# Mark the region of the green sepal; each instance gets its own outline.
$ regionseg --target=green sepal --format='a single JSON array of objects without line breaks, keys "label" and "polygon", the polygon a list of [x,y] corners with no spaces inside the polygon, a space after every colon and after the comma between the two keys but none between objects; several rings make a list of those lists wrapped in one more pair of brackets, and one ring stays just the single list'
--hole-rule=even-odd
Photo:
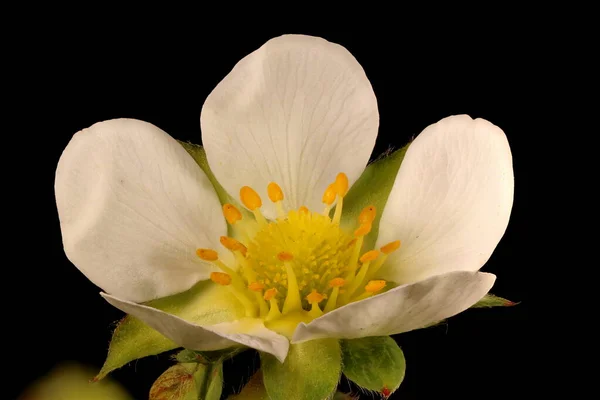
[{"label": "green sepal", "polygon": [[291,344],[287,358],[282,365],[274,356],[266,353],[261,353],[261,365],[265,388],[271,400],[318,400],[329,399],[334,393],[341,375],[341,367],[342,359],[339,341],[335,339],[323,339],[294,344]]},{"label": "green sepal", "polygon": [[486,294],[484,297],[470,308],[481,308],[502,307],[507,307],[514,306],[518,304],[507,299],[490,294]]},{"label": "green sepal", "polygon": [[376,242],[379,230],[379,222],[397,174],[406,152],[410,144],[388,155],[384,155],[367,167],[360,177],[353,185],[344,199],[342,217],[340,225],[346,231],[351,232],[359,226],[357,220],[361,211],[368,206],[373,204],[376,208],[376,217],[372,224],[371,232],[365,236],[363,246],[367,249],[372,249]]},{"label": "green sepal", "polygon": [[103,366],[98,374],[93,380],[96,381],[102,379],[112,371],[121,367],[130,362],[143,357],[159,354],[180,347],[173,342],[141,321],[134,317],[127,315],[117,325],[113,333],[106,359]]},{"label": "green sepal", "polygon": [[406,365],[403,352],[394,340],[387,336],[381,336],[347,340],[342,340],[341,345],[343,357],[343,372],[346,377],[362,388],[378,392],[387,396],[399,387],[404,378]]},{"label": "green sepal", "polygon": [[[215,285],[208,281],[201,281],[188,291],[171,296],[144,303],[150,306],[178,316],[193,323],[210,325],[233,320],[245,315],[243,307],[236,299],[231,296],[229,291],[220,285]],[[112,371],[134,360],[151,355],[155,355],[180,347],[141,321],[131,316],[126,316],[117,326],[113,334],[109,348],[107,358],[101,370],[94,379],[98,380],[103,378]]]},{"label": "green sepal", "polygon": [[242,346],[236,346],[225,349],[213,351],[197,351],[185,349],[180,352],[174,357],[177,362],[184,363],[198,363],[206,365],[217,363],[221,363],[228,359],[232,358],[236,355],[249,348]]}]

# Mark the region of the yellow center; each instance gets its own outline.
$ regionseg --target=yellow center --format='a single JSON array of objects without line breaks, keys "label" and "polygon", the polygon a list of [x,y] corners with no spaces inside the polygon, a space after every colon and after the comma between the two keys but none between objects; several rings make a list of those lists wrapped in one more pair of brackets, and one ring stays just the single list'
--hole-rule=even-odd
[{"label": "yellow center", "polygon": [[[385,261],[387,255],[400,247],[400,241],[391,242],[377,250],[363,251],[363,238],[369,233],[376,214],[375,206],[368,206],[361,212],[354,230],[349,232],[340,228],[343,200],[348,190],[348,180],[345,174],[339,173],[334,182],[328,186],[323,197],[324,209],[322,213],[312,212],[303,206],[296,210],[285,211],[282,204],[284,194],[280,187],[272,181],[268,186],[269,199],[275,204],[278,216],[276,220],[267,220],[260,211],[263,199],[251,188],[245,185],[240,191],[240,200],[254,215],[254,220],[246,220],[235,206],[227,204],[222,207],[224,215],[229,224],[240,224],[245,237],[242,241],[224,236],[220,238],[221,244],[233,253],[236,261],[235,265],[227,265],[220,260],[217,252],[211,249],[196,249],[198,257],[219,267],[222,272],[212,273],[211,278],[215,283],[229,287],[232,293],[245,307],[247,316],[263,318],[267,326],[289,337],[299,321],[307,322],[348,303],[365,299],[386,288],[386,281],[378,279],[378,271]],[[331,207],[337,198],[337,204],[333,217],[329,216]]]},{"label": "yellow center", "polygon": [[292,254],[294,258],[290,262],[297,281],[303,308],[310,309],[306,296],[314,290],[320,294],[329,291],[328,284],[331,279],[343,276],[347,269],[352,250],[349,244],[353,238],[342,230],[327,217],[317,213],[300,213],[296,211],[290,211],[285,219],[268,223],[264,228],[259,231],[248,245],[247,260],[250,267],[256,274],[256,280],[267,288],[276,288],[278,292],[276,297],[281,307],[288,293],[288,279],[285,262],[277,256],[284,251]]}]

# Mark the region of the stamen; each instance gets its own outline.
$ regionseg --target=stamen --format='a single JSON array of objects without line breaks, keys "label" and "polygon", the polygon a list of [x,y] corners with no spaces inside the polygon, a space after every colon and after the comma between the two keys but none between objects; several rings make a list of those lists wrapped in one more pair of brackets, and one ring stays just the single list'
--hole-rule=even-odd
[{"label": "stamen", "polygon": [[376,216],[376,210],[375,206],[371,205],[364,208],[359,215],[358,220],[360,225],[368,224],[372,224]]},{"label": "stamen", "polygon": [[347,193],[349,184],[348,179],[345,173],[339,173],[336,178],[334,183],[337,196],[338,199],[332,221],[339,224],[341,218],[343,206],[343,198]]},{"label": "stamen", "polygon": [[316,289],[313,289],[311,293],[305,297],[311,306],[312,304],[319,303],[326,298],[326,296],[322,294],[318,293]]},{"label": "stamen", "polygon": [[224,204],[223,207],[223,213],[228,223],[233,225],[234,224],[238,221],[242,219],[242,215],[240,211],[234,206],[231,204]]},{"label": "stamen", "polygon": [[240,199],[246,208],[252,211],[257,221],[261,227],[266,225],[267,223],[264,217],[260,211],[260,207],[262,207],[262,201],[258,193],[248,186],[243,186],[240,190]]},{"label": "stamen", "polygon": [[329,282],[329,287],[335,288],[338,287],[338,288],[344,286],[345,282],[344,278],[338,277],[333,279]]},{"label": "stamen", "polygon": [[293,255],[290,253],[285,251],[281,251],[278,255],[279,260],[284,261],[287,277],[287,295],[284,302],[283,307],[283,314],[286,314],[291,311],[296,310],[301,310],[302,308],[300,294],[296,277],[293,268],[291,261],[293,259]]},{"label": "stamen", "polygon": [[337,277],[333,279],[329,282],[329,286],[332,287],[332,291],[324,310],[325,313],[332,311],[336,308],[336,304],[340,289],[345,283],[345,279]]},{"label": "stamen", "polygon": [[239,251],[244,257],[245,257],[247,253],[247,249],[245,245],[235,239],[225,236],[221,236],[220,239],[221,244],[228,249],[233,252]]},{"label": "stamen", "polygon": [[257,282],[251,282],[248,286],[248,287],[251,291],[260,292],[265,288],[265,285],[261,283]]},{"label": "stamen", "polygon": [[198,257],[205,261],[214,261],[218,260],[218,254],[216,251],[209,249],[204,249],[200,248],[196,250],[196,253]]},{"label": "stamen", "polygon": [[212,272],[210,275],[211,282],[212,281],[221,285],[226,286],[230,285],[232,280],[230,275],[226,273],[220,272]]},{"label": "stamen", "polygon": [[381,258],[379,258],[375,264],[371,267],[368,275],[368,279],[373,278],[378,271],[385,262],[389,254],[390,254],[400,248],[401,244],[401,240],[396,240],[385,245],[380,248],[381,252],[383,253]]},{"label": "stamen", "polygon": [[379,256],[380,252],[377,250],[372,250],[363,254],[360,258],[361,263],[365,263],[367,262],[374,261]]},{"label": "stamen", "polygon": [[309,209],[305,206],[301,206],[298,210],[298,213],[301,215],[308,215],[310,213]]},{"label": "stamen", "polygon": [[325,208],[323,212],[323,215],[328,217],[331,206],[335,200],[337,193],[335,185],[335,181],[327,187],[324,193],[322,198],[322,202],[325,203]]},{"label": "stamen", "polygon": [[378,292],[384,288],[387,284],[388,283],[384,280],[372,280],[368,282],[368,283],[365,287],[365,291],[367,292],[374,293]]},{"label": "stamen", "polygon": [[267,189],[268,195],[270,199],[273,203],[276,203],[283,200],[284,198],[283,192],[279,185],[275,182],[271,182],[270,184],[269,182]]},{"label": "stamen", "polygon": [[305,297],[311,306],[309,313],[313,318],[317,318],[323,315],[323,311],[319,308],[319,303],[327,297],[319,293],[314,288],[311,293]]},{"label": "stamen", "polygon": [[357,275],[353,279],[351,284],[342,298],[343,302],[347,302],[354,293],[365,279],[368,271],[370,262],[376,259],[379,255],[379,250],[371,250],[362,255],[360,259],[362,266],[359,271]]},{"label": "stamen", "polygon": [[365,292],[359,296],[353,299],[352,301],[358,301],[363,300],[372,296],[383,289],[386,285],[386,281],[384,280],[371,280],[365,287]]},{"label": "stamen", "polygon": [[368,224],[362,224],[359,228],[355,230],[354,234],[357,239],[354,248],[353,253],[350,260],[349,270],[345,278],[347,280],[352,280],[356,269],[359,255],[362,245],[364,241],[364,236],[369,233],[372,227],[370,223]]},{"label": "stamen", "polygon": [[279,253],[278,254],[277,256],[279,260],[284,261],[289,261],[293,260],[293,256],[290,252],[284,251],[283,251]]},{"label": "stamen", "polygon": [[387,255],[395,251],[400,247],[401,243],[401,241],[400,240],[396,240],[385,245],[380,248],[381,252],[382,252]]},{"label": "stamen", "polygon": [[268,195],[271,201],[275,203],[279,219],[285,219],[285,212],[283,208],[282,202],[284,198],[283,192],[279,185],[274,182],[270,182],[267,188]]},{"label": "stamen", "polygon": [[342,172],[340,172],[336,177],[336,179],[334,183],[336,190],[338,196],[343,197],[347,194],[349,186],[349,183],[348,178],[346,174]]},{"label": "stamen", "polygon": [[262,201],[258,193],[248,186],[243,186],[240,190],[240,198],[245,207],[252,211],[262,206]]},{"label": "stamen", "polygon": [[265,287],[265,285],[261,283],[257,282],[252,282],[248,285],[248,289],[254,292],[255,297],[259,305],[260,311],[260,315],[261,317],[265,317],[269,311],[267,305],[263,299],[262,291]]},{"label": "stamen", "polygon": [[279,318],[281,315],[278,304],[275,297],[278,292],[276,288],[271,288],[266,291],[264,295],[264,299],[270,302],[270,308],[268,313],[265,319],[267,321],[273,320]]},{"label": "stamen", "polygon": [[273,300],[276,295],[278,292],[276,288],[271,288],[267,290],[264,295],[264,299],[268,301]]},{"label": "stamen", "polygon": [[362,224],[355,230],[354,235],[357,237],[363,237],[369,233],[371,231],[372,225],[371,223],[365,223],[367,224]]},{"label": "stamen", "polygon": [[[218,259],[218,254],[216,251],[209,249],[197,249],[196,254],[202,259],[206,261],[210,261],[217,266],[229,276],[232,292],[245,307],[247,316],[254,317],[256,313],[256,307],[246,295],[246,288],[242,279],[237,272]],[[222,275],[215,275],[216,279],[224,279],[219,277]],[[211,272],[211,280],[214,278]],[[215,272],[215,274],[221,274],[223,273]]]}]

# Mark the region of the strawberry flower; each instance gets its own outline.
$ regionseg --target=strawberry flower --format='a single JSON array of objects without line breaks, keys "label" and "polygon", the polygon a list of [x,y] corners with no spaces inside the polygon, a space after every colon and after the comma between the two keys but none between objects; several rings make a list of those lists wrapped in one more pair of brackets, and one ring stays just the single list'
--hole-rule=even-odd
[{"label": "strawberry flower", "polygon": [[[464,311],[483,297],[493,285],[496,276],[480,272],[507,228],[513,200],[512,154],[503,131],[486,120],[454,115],[429,126],[409,145],[398,171],[385,177],[391,189],[381,192],[379,181],[352,188],[365,169],[376,140],[379,118],[376,96],[361,66],[345,48],[316,37],[288,35],[273,39],[240,61],[207,98],[201,112],[202,139],[209,168],[202,169],[182,145],[156,126],[138,120],[122,119],[100,122],[75,134],[63,153],[56,172],[55,190],[65,252],[74,265],[101,289],[106,301],[149,325],[180,346],[194,350],[217,350],[240,344],[271,354],[284,363],[291,344],[326,338],[345,339],[391,335],[421,328]],[[202,284],[202,299],[171,313],[152,306],[151,301],[183,292]]]}]

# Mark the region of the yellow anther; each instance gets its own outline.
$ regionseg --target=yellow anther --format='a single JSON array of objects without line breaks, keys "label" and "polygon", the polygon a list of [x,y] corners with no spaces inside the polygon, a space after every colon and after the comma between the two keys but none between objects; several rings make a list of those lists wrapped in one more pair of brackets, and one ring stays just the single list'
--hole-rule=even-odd
[{"label": "yellow anther", "polygon": [[368,224],[362,224],[355,230],[354,235],[357,237],[361,237],[367,235],[371,230],[372,226],[369,222]]},{"label": "yellow anther", "polygon": [[308,215],[310,213],[309,209],[305,206],[301,206],[298,211],[299,214],[302,215]]},{"label": "yellow anther", "polygon": [[284,251],[283,251],[279,253],[278,254],[277,256],[279,260],[284,261],[288,261],[293,260],[294,257],[293,256],[290,252]]},{"label": "yellow anther", "polygon": [[386,285],[386,281],[384,280],[372,280],[368,282],[368,283],[365,287],[365,291],[371,293],[375,293],[383,289]]},{"label": "yellow anther", "polygon": [[330,281],[329,282],[329,287],[335,288],[336,287],[343,287],[346,282],[344,278],[338,277],[339,278],[335,278]]},{"label": "yellow anther", "polygon": [[326,297],[325,295],[318,293],[316,289],[313,289],[311,293],[306,296],[307,301],[312,305],[313,304],[317,304],[324,300]]},{"label": "yellow anther", "polygon": [[326,189],[324,193],[322,198],[322,202],[329,206],[335,201],[336,195],[337,193],[335,183],[331,183]]},{"label": "yellow anther", "polygon": [[349,185],[348,178],[346,174],[342,172],[336,176],[336,179],[334,183],[336,192],[340,197],[344,197],[347,194]]},{"label": "yellow anther", "polygon": [[225,236],[221,236],[220,239],[221,244],[228,249],[232,251],[240,251],[245,258],[247,251],[247,247],[240,242],[235,239]]},{"label": "yellow anther", "polygon": [[224,204],[222,210],[223,208],[223,213],[226,219],[229,224],[234,224],[238,221],[242,219],[242,215],[240,211],[234,206],[231,204]]},{"label": "yellow anther", "polygon": [[268,195],[271,201],[275,203],[283,200],[284,198],[283,192],[281,188],[277,183],[273,182],[270,182],[267,188]]},{"label": "yellow anther", "polygon": [[371,224],[374,220],[376,216],[376,207],[372,205],[371,205],[364,208],[359,215],[358,220],[360,225],[367,224]]},{"label": "yellow anther", "polygon": [[263,297],[265,300],[269,301],[275,297],[278,292],[276,288],[271,288],[267,290],[266,290]]},{"label": "yellow anther", "polygon": [[212,272],[210,275],[210,279],[214,282],[224,286],[230,285],[232,280],[231,276],[229,274],[221,272]]},{"label": "yellow anther", "polygon": [[352,239],[349,243],[348,242],[347,248],[351,248],[352,247],[356,244],[357,240],[357,238]]},{"label": "yellow anther", "polygon": [[376,259],[379,255],[379,251],[377,250],[372,250],[363,254],[360,258],[361,263],[364,263],[372,261]]},{"label": "yellow anther", "polygon": [[393,252],[398,249],[401,245],[401,241],[400,240],[396,240],[385,245],[380,248],[381,252],[383,252],[385,254],[389,254]]},{"label": "yellow anther", "polygon": [[216,251],[209,249],[197,249],[196,252],[197,256],[203,260],[208,261],[214,261],[218,260],[218,254]]},{"label": "yellow anther", "polygon": [[248,288],[252,291],[258,292],[262,291],[265,287],[265,285],[259,282],[251,282],[248,286]]},{"label": "yellow anther", "polygon": [[249,210],[254,211],[262,206],[262,201],[258,193],[248,186],[245,186],[240,189],[240,199],[246,208],[247,207]]}]

